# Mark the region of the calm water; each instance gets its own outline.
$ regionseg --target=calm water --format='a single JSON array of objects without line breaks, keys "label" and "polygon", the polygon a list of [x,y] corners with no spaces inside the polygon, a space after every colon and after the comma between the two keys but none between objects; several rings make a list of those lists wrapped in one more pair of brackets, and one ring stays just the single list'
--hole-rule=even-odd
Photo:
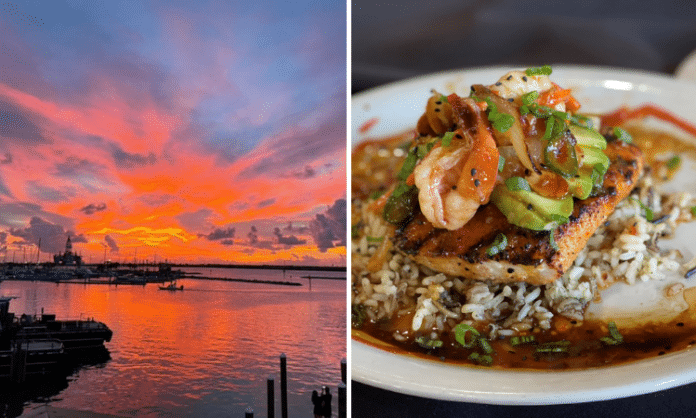
[{"label": "calm water", "polygon": [[[206,276],[296,281],[304,284],[300,287],[185,279],[177,281],[186,288],[183,292],[160,291],[155,283],[146,286],[62,284],[10,281],[0,282],[0,295],[20,297],[11,302],[11,310],[17,314],[56,313],[59,319],[94,318],[107,324],[115,332],[112,341],[106,344],[112,357],[107,363],[82,367],[63,384],[39,396],[30,394],[31,399],[22,403],[25,414],[43,404],[127,416],[168,417],[243,416],[248,405],[254,408],[254,417],[266,417],[266,382],[269,375],[275,378],[276,416],[280,416],[279,357],[282,352],[287,354],[289,415],[293,417],[312,417],[311,391],[325,385],[332,387],[334,416],[337,410],[337,386],[340,381],[340,360],[346,356],[346,280],[312,280],[311,292],[304,275],[341,276],[332,272],[312,272],[216,269],[191,270]],[[0,397],[0,409],[17,410],[17,405],[3,405]]]}]

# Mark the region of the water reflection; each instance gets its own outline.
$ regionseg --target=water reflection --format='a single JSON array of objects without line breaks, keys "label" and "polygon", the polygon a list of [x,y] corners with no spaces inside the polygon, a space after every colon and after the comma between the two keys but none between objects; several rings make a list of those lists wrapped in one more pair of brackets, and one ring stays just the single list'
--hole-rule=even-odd
[{"label": "water reflection", "polygon": [[[56,313],[59,318],[92,317],[107,324],[115,332],[109,347],[112,359],[101,367],[87,367],[79,370],[60,395],[51,398],[50,405],[116,414],[153,417],[170,416],[190,417],[241,414],[248,405],[254,407],[256,417],[266,417],[266,379],[272,374],[276,380],[276,394],[279,393],[279,353],[287,353],[289,386],[288,402],[291,416],[311,416],[311,391],[325,385],[336,387],[340,380],[340,361],[346,354],[345,281],[313,280],[311,293],[306,286],[294,287],[198,280],[179,280],[186,287],[183,292],[160,291],[156,285],[140,286],[121,286],[37,283],[7,281],[0,284],[0,294],[21,296],[10,306],[15,313]],[[270,277],[282,279],[282,272],[270,272]],[[38,401],[30,401],[27,409],[39,405]]]}]

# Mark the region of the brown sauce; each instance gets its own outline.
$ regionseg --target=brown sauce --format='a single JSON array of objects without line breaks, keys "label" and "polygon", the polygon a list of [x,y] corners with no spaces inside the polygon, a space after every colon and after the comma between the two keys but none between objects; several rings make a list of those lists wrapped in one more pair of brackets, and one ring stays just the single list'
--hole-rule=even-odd
[{"label": "brown sauce", "polygon": [[[491,367],[505,369],[581,369],[622,364],[669,354],[696,347],[696,288],[688,288],[682,294],[690,307],[669,322],[656,322],[636,327],[618,329],[624,339],[621,344],[609,345],[599,340],[609,335],[606,323],[598,321],[575,322],[559,316],[554,317],[552,330],[526,333],[535,337],[536,341],[531,344],[512,346],[509,338],[490,341],[493,350]],[[443,345],[437,348],[424,348],[415,343],[412,335],[404,342],[397,341],[392,337],[396,329],[406,329],[401,323],[410,322],[410,317],[406,316],[382,322],[365,321],[359,328],[353,328],[352,338],[363,343],[383,349],[393,353],[456,364],[473,365],[469,357],[474,350],[463,348],[448,332],[440,335]],[[355,148],[353,154],[353,168],[352,191],[354,198],[362,199],[377,191],[383,191],[392,183],[403,159],[385,151],[380,158],[369,152],[364,152],[367,148],[392,150],[413,137],[413,130],[402,134],[382,140],[374,140]],[[668,172],[662,179],[669,179],[679,167],[672,167],[665,170],[669,156],[688,156],[696,160],[696,147],[668,134],[647,129],[637,126],[627,128],[644,154],[646,165],[656,174]],[[562,341],[569,341],[566,352],[550,354],[535,352],[541,344]],[[380,181],[375,181],[374,174],[381,171]],[[480,330],[483,337],[486,333],[483,324]]]},{"label": "brown sauce", "polygon": [[[536,339],[535,343],[512,347],[509,338],[491,341],[493,363],[491,367],[506,369],[582,369],[627,363],[672,353],[691,348],[696,345],[696,289],[686,289],[685,294],[687,301],[691,299],[689,309],[668,323],[652,323],[639,328],[619,329],[624,342],[617,345],[606,345],[600,339],[609,335],[606,323],[594,321],[572,324],[567,332],[550,331],[532,333]],[[402,355],[412,355],[421,358],[457,364],[473,364],[468,358],[471,353],[478,350],[465,349],[448,334],[441,335],[444,344],[441,348],[425,349],[410,341],[400,343],[392,338],[393,331],[389,325],[370,322],[366,322],[359,330],[353,330],[353,339]],[[569,341],[567,352],[555,354],[536,354],[536,350],[541,344],[562,341]],[[378,344],[366,335],[387,343],[387,345]],[[561,321],[568,321],[562,317]]]}]

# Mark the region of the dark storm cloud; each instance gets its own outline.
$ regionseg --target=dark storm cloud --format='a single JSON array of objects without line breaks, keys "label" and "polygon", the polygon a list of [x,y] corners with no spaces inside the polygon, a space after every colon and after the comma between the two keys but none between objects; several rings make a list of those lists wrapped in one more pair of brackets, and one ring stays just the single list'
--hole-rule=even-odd
[{"label": "dark storm cloud", "polygon": [[276,201],[276,199],[274,198],[270,198],[261,201],[257,203],[256,207],[258,208],[262,208],[267,207],[273,205]]},{"label": "dark storm cloud", "polygon": [[107,235],[103,238],[106,244],[110,250],[111,253],[118,253],[119,251],[119,247],[116,242],[111,236]]},{"label": "dark storm cloud", "polygon": [[112,153],[111,153],[115,163],[122,168],[135,168],[155,164],[157,161],[155,154],[151,152],[149,154],[145,155],[134,153],[130,153],[122,149],[121,145],[114,143],[111,144]]},{"label": "dark storm cloud", "polygon": [[74,195],[74,191],[63,191],[32,181],[27,183],[27,193],[38,199],[39,201],[46,202],[68,202]]},{"label": "dark storm cloud", "polygon": [[314,219],[310,222],[310,228],[311,234],[317,246],[322,253],[328,249],[337,246],[346,246],[346,227],[347,203],[345,199],[339,199],[329,208],[325,214],[317,214]]},{"label": "dark storm cloud", "polygon": [[87,242],[86,238],[81,235],[76,235],[70,231],[66,230],[63,226],[49,222],[39,217],[32,217],[27,227],[21,228],[10,228],[9,234],[23,239],[28,244],[38,245],[41,239],[41,251],[51,253],[56,253],[64,251],[67,238],[70,236],[72,243]]},{"label": "dark storm cloud", "polygon": [[294,233],[305,234],[309,233],[309,228],[306,226],[302,226],[296,227],[298,226],[293,226],[292,222],[288,222],[288,224],[282,229],[287,233]]},{"label": "dark storm cloud", "polygon": [[301,179],[305,179],[314,178],[317,174],[315,169],[309,165],[306,165],[303,171],[300,171],[292,172],[291,176],[297,178]]},{"label": "dark storm cloud", "polygon": [[303,239],[300,239],[293,235],[287,236],[283,235],[280,229],[276,227],[274,230],[274,234],[277,238],[278,243],[282,245],[289,246],[301,245],[306,244],[307,241]]},{"label": "dark storm cloud", "polygon": [[258,238],[257,229],[255,226],[251,226],[251,229],[247,236],[249,240],[249,244],[251,244],[252,245],[257,243],[258,242]]},{"label": "dark storm cloud", "polygon": [[214,241],[214,240],[231,239],[235,237],[235,233],[236,231],[234,227],[230,227],[226,229],[217,228],[210,233],[206,235],[201,235],[209,240]]},{"label": "dark storm cloud", "polygon": [[102,202],[102,203],[97,204],[91,203],[88,205],[80,209],[80,211],[81,211],[88,215],[91,215],[97,212],[105,210],[107,208],[106,204]]},{"label": "dark storm cloud", "polygon": [[235,241],[232,239],[225,239],[220,241],[220,244],[230,246],[235,244]]},{"label": "dark storm cloud", "polygon": [[0,100],[0,137],[8,139],[19,139],[26,145],[49,142],[43,136],[40,129],[34,120],[35,116],[23,111],[7,102]]}]

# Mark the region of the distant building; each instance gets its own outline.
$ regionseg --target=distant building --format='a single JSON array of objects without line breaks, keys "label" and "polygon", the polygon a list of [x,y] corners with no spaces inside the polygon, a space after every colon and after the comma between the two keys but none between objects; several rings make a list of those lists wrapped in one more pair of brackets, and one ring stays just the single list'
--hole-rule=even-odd
[{"label": "distant building", "polygon": [[54,263],[57,265],[73,265],[80,266],[82,263],[82,257],[72,252],[72,245],[69,235],[66,242],[65,252],[61,254],[54,255]]}]

